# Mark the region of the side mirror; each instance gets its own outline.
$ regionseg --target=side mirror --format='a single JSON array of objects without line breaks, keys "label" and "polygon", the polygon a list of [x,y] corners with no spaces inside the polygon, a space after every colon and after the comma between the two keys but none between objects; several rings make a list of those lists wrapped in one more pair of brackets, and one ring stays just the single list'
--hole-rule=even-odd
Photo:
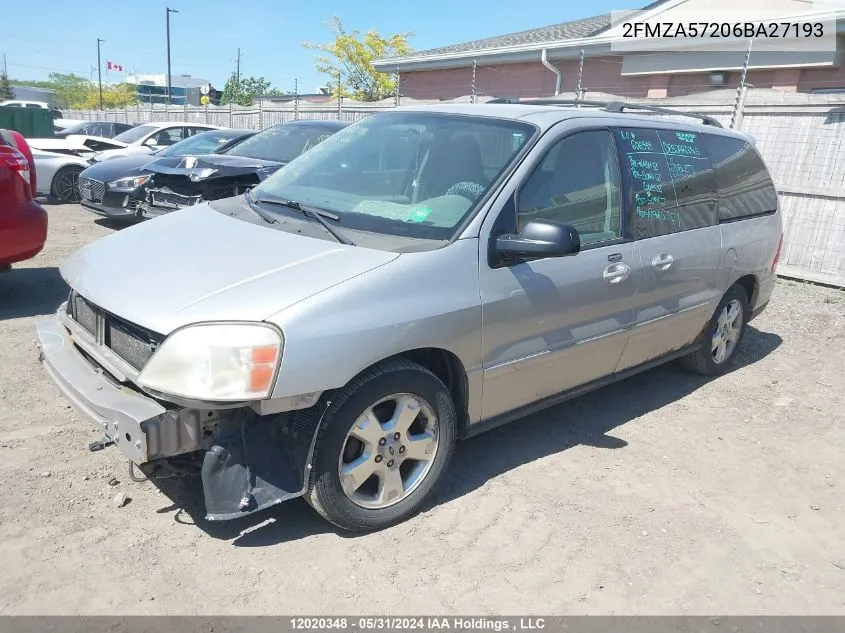
[{"label": "side mirror", "polygon": [[529,222],[518,235],[509,234],[499,236],[496,241],[496,249],[502,256],[524,260],[532,260],[553,257],[559,257],[577,254],[580,250],[580,238],[576,229],[570,225],[549,221],[538,221]]}]

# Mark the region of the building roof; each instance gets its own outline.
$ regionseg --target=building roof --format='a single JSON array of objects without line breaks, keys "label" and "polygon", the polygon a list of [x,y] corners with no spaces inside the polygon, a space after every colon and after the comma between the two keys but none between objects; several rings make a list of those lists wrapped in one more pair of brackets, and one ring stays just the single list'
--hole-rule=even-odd
[{"label": "building roof", "polygon": [[[523,54],[535,52],[545,48],[565,48],[576,45],[583,46],[583,42],[610,30],[612,23],[611,13],[602,14],[517,32],[414,52],[406,55],[380,59],[374,62],[376,69],[385,72],[391,72],[401,69],[444,67],[455,66],[454,60],[465,60],[476,56],[497,57],[503,55],[511,55],[510,51],[521,50]],[[637,11],[644,12],[672,2],[684,2],[684,0],[654,0]],[[451,64],[442,62],[453,59]],[[519,61],[515,58],[509,61]]]},{"label": "building roof", "polygon": [[503,35],[420,51],[413,54],[414,58],[437,56],[445,54],[495,49],[502,47],[589,37],[609,27],[611,22],[611,17],[609,13]]}]

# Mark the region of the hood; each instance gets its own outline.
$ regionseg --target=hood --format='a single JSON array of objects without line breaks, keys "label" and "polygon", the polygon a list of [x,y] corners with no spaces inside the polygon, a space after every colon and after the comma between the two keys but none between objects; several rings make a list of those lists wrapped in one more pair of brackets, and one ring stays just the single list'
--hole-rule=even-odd
[{"label": "hood", "polygon": [[29,139],[30,146],[42,149],[53,149],[57,148],[70,149],[82,149],[90,151],[96,146],[101,146],[105,149],[112,149],[126,147],[125,143],[111,139],[100,137],[81,135],[69,135],[63,138],[41,139]]},{"label": "hood", "polygon": [[32,151],[33,158],[36,162],[36,164],[52,159],[61,159],[62,163],[73,164],[78,164],[82,166],[87,166],[88,162],[85,158],[65,153],[45,151],[36,149]]},{"label": "hood", "polygon": [[143,145],[123,145],[118,148],[112,149],[106,149],[96,154],[92,159],[96,162],[100,162],[120,157],[138,155],[151,155],[154,151],[150,148]]},{"label": "hood", "polygon": [[110,182],[122,178],[135,176],[141,173],[143,167],[154,160],[154,156],[146,155],[135,155],[115,158],[102,162],[93,164],[83,171],[81,175],[101,182]]},{"label": "hood", "polygon": [[221,154],[217,155],[211,155],[163,157],[148,164],[143,168],[145,172],[159,173],[170,175],[183,175],[195,182],[211,178],[230,177],[256,173],[261,181],[279,169],[284,163],[260,159]]},{"label": "hood", "polygon": [[261,321],[313,295],[394,260],[398,254],[345,245],[317,238],[306,237],[237,219],[216,211],[207,204],[200,204],[125,229],[94,242],[71,256],[61,267],[62,275],[73,289],[105,310],[146,328],[165,335],[181,326],[201,321],[222,320]]},{"label": "hood", "polygon": [[41,150],[58,152],[68,154],[84,155],[94,153],[92,152],[126,147],[125,143],[105,138],[81,135],[69,135],[63,138],[43,139],[27,139],[30,147]]}]

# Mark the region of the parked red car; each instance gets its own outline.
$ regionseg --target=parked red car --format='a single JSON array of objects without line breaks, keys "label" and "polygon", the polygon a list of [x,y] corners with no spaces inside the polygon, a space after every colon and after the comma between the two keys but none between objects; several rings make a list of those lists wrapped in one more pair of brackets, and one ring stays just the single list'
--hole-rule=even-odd
[{"label": "parked red car", "polygon": [[19,262],[33,257],[41,251],[46,240],[48,220],[46,212],[35,200],[36,183],[35,166],[29,146],[25,140],[19,133],[0,129],[0,271],[9,269],[12,263]]}]

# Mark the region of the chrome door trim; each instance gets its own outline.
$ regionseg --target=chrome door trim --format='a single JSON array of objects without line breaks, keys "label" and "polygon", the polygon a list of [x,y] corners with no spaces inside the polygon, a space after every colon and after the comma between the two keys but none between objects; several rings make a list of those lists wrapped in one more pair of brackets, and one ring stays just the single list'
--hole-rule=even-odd
[{"label": "chrome door trim", "polygon": [[631,328],[621,328],[592,337],[572,342],[567,342],[536,352],[520,357],[492,365],[484,369],[484,378],[495,378],[533,365],[538,362],[549,360],[549,356],[559,353],[574,347],[594,342],[598,340],[628,332]]},{"label": "chrome door trim", "polygon": [[709,305],[709,302],[704,301],[698,304],[681,309],[679,311],[659,316],[640,323],[635,323],[631,329],[632,331],[644,326],[648,325],[670,318],[679,316],[691,311],[700,309]]}]

